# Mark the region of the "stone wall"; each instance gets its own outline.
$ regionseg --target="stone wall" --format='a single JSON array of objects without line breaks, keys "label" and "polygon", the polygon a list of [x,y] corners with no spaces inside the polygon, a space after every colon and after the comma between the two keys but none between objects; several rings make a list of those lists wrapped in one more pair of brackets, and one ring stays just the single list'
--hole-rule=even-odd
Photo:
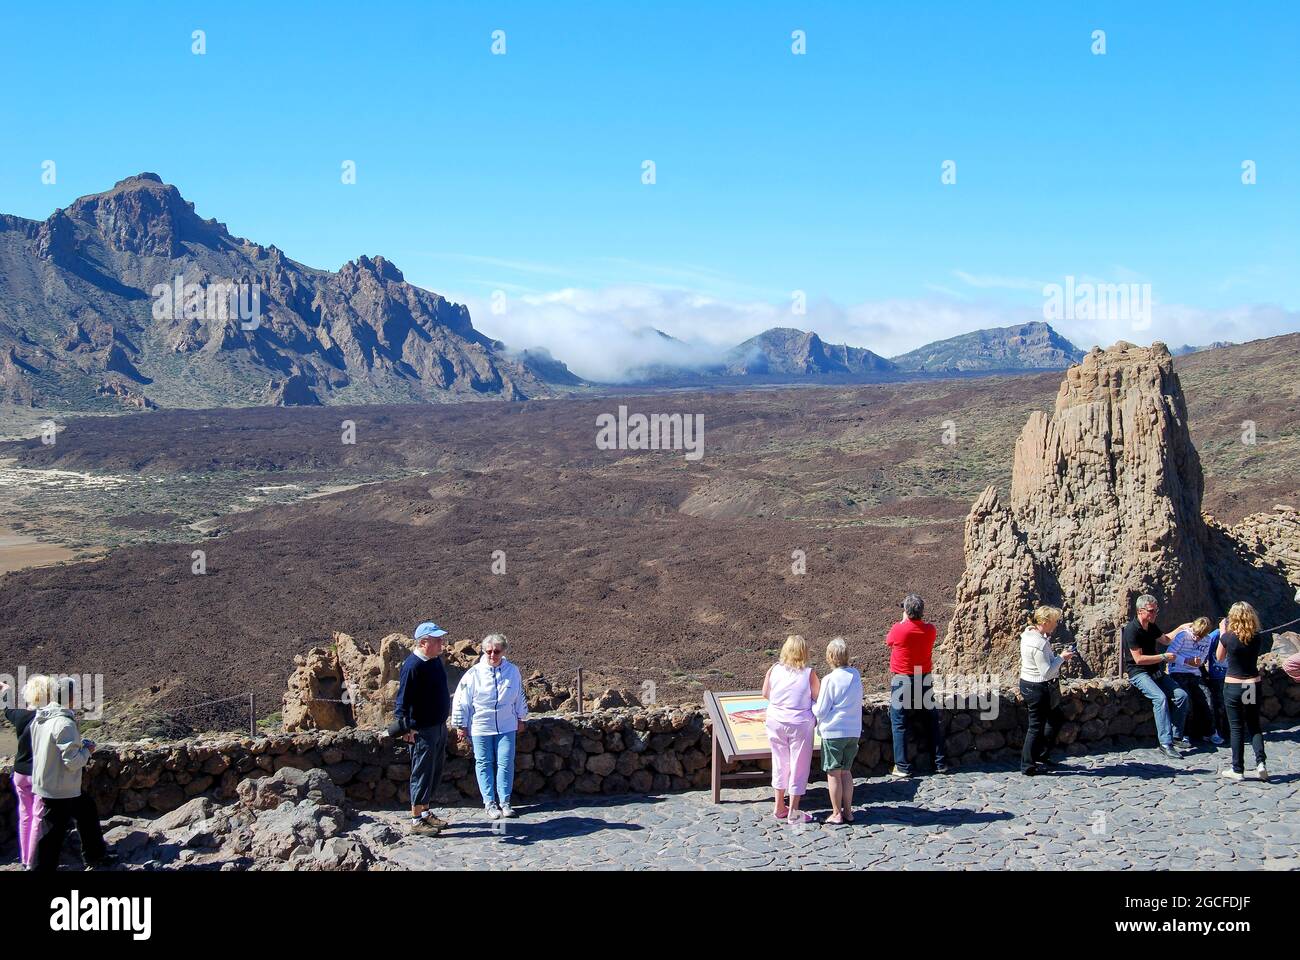
[{"label": "stone wall", "polygon": [[[405,745],[373,730],[352,729],[250,738],[200,739],[167,743],[101,744],[86,772],[86,786],[103,814],[161,815],[202,794],[220,802],[234,801],[238,783],[287,767],[322,768],[356,806],[399,806],[408,803],[408,756]],[[699,709],[654,708],[601,710],[586,716],[560,715],[533,716],[518,739],[516,794],[521,799],[568,794],[649,794],[707,788],[710,784],[711,724]],[[1127,748],[1154,740],[1154,721],[1147,701],[1123,680],[1067,681],[1062,706],[1067,719],[1059,741],[1072,754]],[[950,760],[955,767],[1008,761],[1017,755],[1025,725],[1025,710],[1017,690],[1003,690],[997,717],[983,717],[978,709],[941,710]],[[887,694],[877,694],[864,703],[864,731],[855,771],[860,777],[886,774],[893,761]],[[1267,657],[1261,711],[1268,723],[1300,717],[1300,688],[1277,667],[1275,654]],[[451,744],[437,804],[479,803],[469,749]],[[8,765],[0,770],[0,842],[13,838],[15,801]]]}]

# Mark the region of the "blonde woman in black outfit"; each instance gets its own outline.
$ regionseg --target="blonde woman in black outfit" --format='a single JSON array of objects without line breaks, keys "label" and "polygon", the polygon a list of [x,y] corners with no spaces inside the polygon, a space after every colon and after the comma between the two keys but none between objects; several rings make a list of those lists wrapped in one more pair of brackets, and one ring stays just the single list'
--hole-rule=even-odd
[{"label": "blonde woman in black outfit", "polygon": [[1260,621],[1254,608],[1247,602],[1236,602],[1220,625],[1220,636],[1215,655],[1217,660],[1226,663],[1224,694],[1225,709],[1229,720],[1232,767],[1221,772],[1223,777],[1237,781],[1244,780],[1244,742],[1246,733],[1250,735],[1258,780],[1267,781],[1268,777],[1260,719],[1258,658]]}]

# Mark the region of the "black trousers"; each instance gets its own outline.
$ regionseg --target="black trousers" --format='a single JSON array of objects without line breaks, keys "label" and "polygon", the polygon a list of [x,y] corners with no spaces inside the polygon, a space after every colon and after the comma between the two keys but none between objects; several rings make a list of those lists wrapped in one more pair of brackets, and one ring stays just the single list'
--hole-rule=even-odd
[{"label": "black trousers", "polygon": [[1022,772],[1046,758],[1055,745],[1057,736],[1065,720],[1059,704],[1051,706],[1053,682],[1032,682],[1021,679],[1020,688],[1028,710],[1028,726],[1022,750],[1021,765]]},{"label": "black trousers", "polygon": [[1187,692],[1190,704],[1190,713],[1183,732],[1191,739],[1207,738],[1215,729],[1214,709],[1211,691],[1199,674],[1179,673],[1170,673],[1171,677],[1177,685]]},{"label": "black trousers", "polygon": [[1238,773],[1244,773],[1244,744],[1246,735],[1250,736],[1256,764],[1265,763],[1264,741],[1261,728],[1258,683],[1224,683],[1224,702],[1229,724],[1232,762],[1232,769]]},{"label": "black trousers", "polygon": [[88,866],[105,857],[106,849],[97,809],[92,798],[84,793],[76,797],[63,799],[42,799],[44,810],[40,835],[32,861],[32,870],[51,872],[56,871],[69,826],[75,823],[80,840],[83,858]]}]

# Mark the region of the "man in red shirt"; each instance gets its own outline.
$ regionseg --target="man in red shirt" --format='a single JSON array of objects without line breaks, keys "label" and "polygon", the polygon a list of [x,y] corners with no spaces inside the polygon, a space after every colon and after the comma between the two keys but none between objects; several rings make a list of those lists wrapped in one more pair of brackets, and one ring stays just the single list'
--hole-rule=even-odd
[{"label": "man in red shirt", "polygon": [[907,745],[909,721],[918,711],[924,712],[929,729],[933,764],[936,773],[947,773],[943,734],[932,694],[932,651],[936,638],[936,628],[923,620],[924,602],[917,594],[909,594],[903,602],[904,618],[891,627],[886,642],[890,649],[891,689],[890,710],[894,757],[894,766],[889,776],[900,779],[911,776],[911,766],[907,760]]}]

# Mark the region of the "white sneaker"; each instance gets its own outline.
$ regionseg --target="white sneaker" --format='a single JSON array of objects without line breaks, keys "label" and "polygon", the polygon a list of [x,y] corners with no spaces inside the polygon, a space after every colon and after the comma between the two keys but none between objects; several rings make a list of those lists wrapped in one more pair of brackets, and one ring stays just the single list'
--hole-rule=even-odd
[{"label": "white sneaker", "polygon": [[1224,778],[1235,781],[1244,781],[1244,774],[1236,772],[1230,768],[1221,771],[1221,776]]},{"label": "white sneaker", "polygon": [[1260,781],[1267,782],[1269,779],[1268,771],[1265,763],[1262,762],[1258,764],[1256,769],[1257,777]]},{"label": "white sneaker", "polygon": [[499,819],[502,815],[502,810],[497,805],[493,804],[485,808],[488,818],[492,820]]},{"label": "white sneaker", "polygon": [[502,805],[500,809],[500,813],[503,818],[514,818],[516,814],[513,808],[507,803]]}]

